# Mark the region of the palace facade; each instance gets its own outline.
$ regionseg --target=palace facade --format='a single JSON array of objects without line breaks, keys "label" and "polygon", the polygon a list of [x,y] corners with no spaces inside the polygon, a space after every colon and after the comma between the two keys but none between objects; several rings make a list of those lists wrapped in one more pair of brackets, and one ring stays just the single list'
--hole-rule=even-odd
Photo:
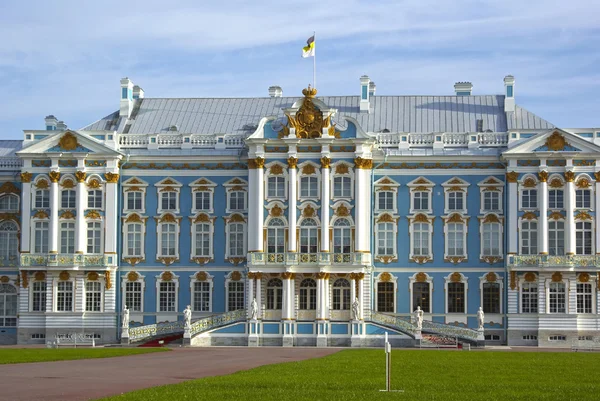
[{"label": "palace facade", "polygon": [[[24,131],[24,141],[0,141],[0,343],[41,343],[77,332],[100,343],[114,343],[134,336],[135,329],[180,324],[185,306],[191,305],[192,321],[216,315],[229,316],[210,329],[192,328],[191,345],[373,345],[386,329],[397,341],[416,339],[410,316],[420,306],[427,327],[478,329],[477,310],[483,307],[486,343],[570,347],[571,341],[596,337],[599,323],[600,220],[594,214],[600,202],[600,128],[560,128],[516,104],[515,78],[507,75],[497,95],[473,95],[471,83],[456,83],[455,93],[437,96],[378,96],[368,76],[362,76],[355,96],[321,96],[310,86],[299,96],[284,98],[281,87],[271,87],[267,98],[150,98],[127,78],[121,80],[119,110],[80,129],[71,129],[51,115],[45,118],[45,129]],[[129,308],[128,328],[120,328],[124,304]],[[383,324],[385,319],[395,319],[395,325]]]}]

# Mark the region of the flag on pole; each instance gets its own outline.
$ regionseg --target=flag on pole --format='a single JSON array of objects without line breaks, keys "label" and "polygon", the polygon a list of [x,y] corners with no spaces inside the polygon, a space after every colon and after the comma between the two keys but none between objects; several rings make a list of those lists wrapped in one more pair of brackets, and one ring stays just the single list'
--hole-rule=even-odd
[{"label": "flag on pole", "polygon": [[315,56],[315,39],[313,34],[307,41],[307,46],[304,46],[303,49],[302,57],[304,58],[313,57]]}]

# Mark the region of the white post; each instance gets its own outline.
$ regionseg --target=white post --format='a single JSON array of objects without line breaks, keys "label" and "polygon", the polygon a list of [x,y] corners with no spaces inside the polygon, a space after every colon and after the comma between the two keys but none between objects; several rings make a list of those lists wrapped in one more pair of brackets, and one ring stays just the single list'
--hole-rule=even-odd
[{"label": "white post", "polygon": [[252,305],[254,297],[254,281],[255,273],[250,272],[248,275],[248,292],[247,311],[247,315],[248,319],[252,319]]},{"label": "white post", "polygon": [[575,205],[574,192],[574,173],[568,170],[565,174],[566,183],[565,188],[565,211],[566,215],[565,234],[565,255],[575,255],[576,249],[575,229],[574,212]]},{"label": "white post", "polygon": [[59,206],[59,196],[58,181],[60,177],[60,173],[56,171],[51,171],[50,176],[51,181],[50,188],[50,222],[49,245],[49,253],[58,253],[59,222],[58,216]]},{"label": "white post", "polygon": [[248,230],[248,244],[249,252],[263,252],[263,234],[264,212],[264,159],[258,156],[257,159],[248,159],[249,173],[249,197]]},{"label": "white post", "polygon": [[118,197],[117,190],[119,175],[115,173],[113,175],[109,175],[110,180],[107,179],[105,187],[106,196],[105,197],[105,246],[104,244],[106,254],[116,254],[117,250],[117,234],[119,225],[117,219],[118,219],[117,202]]},{"label": "white post", "polygon": [[[21,175],[22,179],[22,188],[21,199],[22,203],[21,212],[23,216],[30,216],[31,206],[31,178],[28,172]],[[30,253],[30,218],[22,218],[21,221],[21,253]]]},{"label": "white post", "polygon": [[507,173],[508,187],[508,237],[508,247],[507,254],[517,254],[518,248],[517,228],[518,224],[518,189],[517,184],[518,174],[514,172]]},{"label": "white post", "polygon": [[291,156],[288,158],[289,186],[288,217],[289,230],[288,235],[289,240],[287,248],[289,252],[296,252],[296,231],[297,193],[297,167],[296,169],[297,158]]},{"label": "white post", "polygon": [[538,230],[539,234],[538,245],[540,255],[548,255],[548,198],[547,179],[548,173],[545,171],[541,171],[539,175],[538,193],[539,201],[540,218]]},{"label": "white post", "polygon": [[321,194],[321,252],[330,252],[329,235],[329,225],[330,191],[330,173],[329,158],[323,156],[321,164],[322,165],[321,172],[322,183]]},{"label": "white post", "polygon": [[356,216],[355,252],[359,252],[370,253],[370,224],[371,202],[370,190],[371,190],[370,182],[371,176],[372,160],[361,159],[359,160],[358,156],[355,160],[355,173],[356,177],[355,194]]},{"label": "white post", "polygon": [[[596,180],[595,185],[595,203],[596,211],[598,211],[600,207],[600,172],[596,172],[595,175]],[[597,254],[600,253],[600,218],[595,219],[596,228],[595,226],[596,232],[595,230],[596,245],[595,249]]]},{"label": "white post", "polygon": [[256,289],[257,309],[258,309],[257,314],[257,319],[261,319],[262,311],[262,302],[261,291],[262,287],[261,283],[262,273],[256,273],[255,275]]},{"label": "white post", "polygon": [[75,235],[75,251],[79,254],[84,254],[86,251],[86,232],[84,211],[86,210],[87,190],[85,183],[85,172],[79,170],[76,175],[77,182],[76,187],[76,212]]}]

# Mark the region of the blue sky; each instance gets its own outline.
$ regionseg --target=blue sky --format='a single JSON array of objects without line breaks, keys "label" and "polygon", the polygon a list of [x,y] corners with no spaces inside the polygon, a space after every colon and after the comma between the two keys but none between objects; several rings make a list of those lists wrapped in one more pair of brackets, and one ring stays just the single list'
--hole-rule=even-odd
[{"label": "blue sky", "polygon": [[128,76],[145,90],[147,97],[229,97],[266,96],[269,85],[281,85],[285,95],[297,95],[312,79],[312,60],[300,58],[301,48],[314,29],[317,33],[317,87],[321,95],[359,95],[359,77],[367,73],[377,84],[377,95],[452,94],[455,81],[472,81],[475,95],[502,93],[504,75],[513,74],[516,78],[516,103],[561,127],[600,128],[600,24],[600,2],[591,0],[552,1],[528,0],[485,1],[481,0],[329,1],[154,1],[47,1],[3,0],[0,10],[0,91],[5,97],[0,112],[0,129],[2,139],[22,138],[22,129],[43,129],[43,117],[52,113],[75,130],[118,109],[121,77]]}]

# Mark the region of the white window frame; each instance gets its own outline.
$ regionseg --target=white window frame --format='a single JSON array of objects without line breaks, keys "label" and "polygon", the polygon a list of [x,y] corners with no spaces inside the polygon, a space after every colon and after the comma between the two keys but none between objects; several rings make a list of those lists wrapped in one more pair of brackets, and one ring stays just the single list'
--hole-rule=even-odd
[{"label": "white window frame", "polygon": [[[469,217],[462,216],[458,213],[454,213],[450,215],[443,217],[444,225],[444,235],[445,239],[444,244],[444,259],[448,261],[448,258],[464,258],[465,261],[468,257],[468,244],[467,240],[468,236],[468,225]],[[462,235],[463,247],[463,253],[460,255],[449,255],[449,245],[450,239],[449,224],[457,224],[462,225],[463,231]]]},{"label": "white window frame", "polygon": [[[0,327],[5,328],[14,328],[16,329],[19,325],[19,310],[20,308],[19,289],[14,280],[9,281],[1,285],[9,288],[14,289],[14,292],[4,292],[0,293],[3,298],[4,305],[4,309],[1,313]],[[11,297],[15,296],[16,304],[15,315],[4,314],[6,310],[6,299],[7,295]],[[6,319],[14,319],[15,323],[14,325],[6,325]]]},{"label": "white window frame", "polygon": [[[193,312],[204,313],[208,313],[213,311],[213,299],[214,281],[214,277],[207,272],[204,272],[206,276],[206,279],[202,281],[197,278],[199,272],[197,272],[191,276],[190,283],[190,305]],[[196,291],[195,290],[195,283],[208,283],[209,286],[208,295],[209,293],[208,310],[203,311],[195,309],[195,304],[194,299]]]},{"label": "white window frame", "polygon": [[[575,243],[575,255],[595,255],[595,225],[593,220],[575,220],[575,237],[572,239]],[[590,243],[591,243],[591,253],[577,253],[577,232],[589,232],[591,239]],[[580,222],[583,227],[586,223],[590,223],[590,230],[581,229],[581,230],[576,227]]]},{"label": "white window frame", "polygon": [[[287,166],[280,162],[272,162],[265,165],[264,182],[264,196],[265,200],[287,200],[289,195],[289,177],[288,170]],[[269,178],[274,177],[283,178],[283,192],[282,196],[271,196],[269,193]],[[280,169],[278,168],[282,169],[280,174],[275,174],[271,171]]]},{"label": "white window frame", "polygon": [[[394,303],[393,313],[397,313],[398,302],[397,297],[398,289],[397,285],[398,285],[397,281],[398,279],[396,275],[389,273],[385,272],[381,272],[375,277],[373,290],[374,302],[374,308],[378,311],[378,283],[383,282],[392,282],[394,287],[394,292],[395,296],[393,297]],[[389,275],[389,281],[386,277],[385,281],[383,278],[388,275]]]},{"label": "white window frame", "polygon": [[[144,214],[146,211],[146,198],[148,183],[136,177],[132,177],[126,181],[122,184],[123,188],[123,213],[125,214],[133,212],[140,214]],[[128,203],[128,193],[141,193],[141,209],[130,209]]]},{"label": "white window frame", "polygon": [[[43,280],[32,280],[29,284],[29,290],[28,311],[34,313],[43,313],[47,311],[48,293],[48,282],[45,275]],[[34,308],[34,295],[36,292],[34,286],[35,283],[43,283],[45,286],[44,290],[39,292],[39,294],[43,294],[43,300],[44,300],[43,304],[41,303],[43,310],[34,311],[33,306]]]},{"label": "white window frame", "polygon": [[[169,213],[166,213],[156,219],[157,223],[157,243],[156,258],[174,258],[179,261],[180,257],[180,242],[181,222],[181,218]],[[171,224],[174,225],[175,229],[174,235],[175,245],[175,255],[162,254],[162,236],[164,227]],[[170,220],[168,216],[172,216],[174,220]]]},{"label": "white window frame", "polygon": [[563,252],[561,253],[557,253],[556,256],[563,256],[565,255],[566,245],[566,237],[565,239],[566,231],[566,223],[564,219],[554,219],[548,221],[548,249],[549,253],[551,256],[555,256],[550,253],[551,245],[550,233],[553,232],[559,233],[562,230],[555,229],[551,229],[550,226],[551,223],[562,223],[563,225],[562,234],[563,232],[563,248],[562,246]]},{"label": "white window frame", "polygon": [[[238,177],[230,180],[223,184],[225,188],[226,194],[226,206],[225,213],[229,214],[232,213],[247,213],[248,209],[248,182],[245,180]],[[243,194],[244,209],[231,209],[231,195],[238,192]]]},{"label": "white window frame", "polygon": [[[233,280],[232,274],[233,276],[234,270],[226,276],[224,286],[225,284],[225,308],[227,312],[231,311],[229,301],[229,282],[241,283],[243,288],[243,294],[242,298],[243,306],[242,310],[247,307],[246,302],[247,290],[246,279],[245,275],[239,271],[237,272],[241,275],[239,280]],[[267,280],[261,280],[265,286]],[[265,299],[266,301],[266,289],[264,292]],[[257,301],[260,302],[260,300]]]},{"label": "white window frame", "polygon": [[[146,226],[146,218],[137,213],[131,213],[123,218],[122,229],[122,236],[123,246],[122,248],[123,258],[141,258],[144,260],[146,259],[145,252]],[[135,224],[140,224],[141,226],[140,238],[141,246],[141,255],[135,255],[129,254],[128,249],[127,238],[128,230],[129,226]]]},{"label": "white window frame", "polygon": [[[538,283],[539,277],[535,274],[535,280],[530,282],[526,281],[523,275],[519,281],[519,313],[530,314],[535,314],[539,313],[540,307],[539,281]],[[537,307],[534,312],[524,312],[523,309],[524,302],[523,301],[523,289],[524,285],[531,285],[534,289],[533,293],[535,293],[537,302]]]},{"label": "white window frame", "polygon": [[[597,307],[596,306],[597,297],[596,292],[596,288],[597,286],[594,280],[588,280],[587,282],[581,281],[581,275],[578,275],[577,279],[575,283],[575,311],[578,315],[585,314],[589,315],[592,314],[596,314]],[[577,287],[579,285],[589,285],[591,290],[589,294],[591,301],[591,312],[579,312],[578,309],[580,305],[578,298],[580,294]],[[587,293],[581,293],[581,294],[585,295]]]},{"label": "white window frame", "polygon": [[[321,174],[321,167],[315,163],[310,161],[306,161],[298,165],[297,188],[297,192],[296,190],[298,200],[312,200],[316,201],[320,200],[321,196],[322,189]],[[317,180],[316,188],[317,186],[316,196],[302,196],[302,178],[313,178]],[[312,170],[313,172],[307,173]]]},{"label": "white window frame", "polygon": [[[504,250],[503,243],[503,228],[504,226],[502,217],[497,215],[493,213],[489,213],[480,219],[479,229],[480,237],[480,250],[479,252],[480,256],[480,260],[491,257],[498,258],[498,260],[503,260],[503,254]],[[486,224],[499,224],[499,255],[484,255],[484,228]],[[490,216],[494,216],[500,222],[491,221],[492,217]]]},{"label": "white window frame", "polygon": [[[103,254],[104,252],[104,225],[102,220],[91,219],[87,219],[85,222],[86,226],[86,253],[89,254]],[[99,224],[99,231],[100,239],[99,252],[95,253],[96,252],[92,253],[88,252],[89,242],[90,239],[89,234],[89,224],[92,224],[91,223],[95,224]]]},{"label": "white window frame", "polygon": [[[0,227],[6,224],[12,226],[15,230],[2,230],[1,232],[7,234],[7,238],[2,238],[2,246],[6,246],[7,255],[0,255],[0,260],[4,262],[4,266],[11,264],[17,264],[19,257],[20,231],[20,226],[16,221],[12,220],[2,220],[0,223]],[[15,249],[10,248],[11,239],[14,239]],[[15,258],[11,260],[11,256]]]},{"label": "white window frame", "polygon": [[[477,184],[479,188],[480,192],[480,209],[479,214],[484,215],[490,213],[494,213],[499,215],[503,214],[503,195],[504,187],[505,183],[497,178],[492,176],[488,176]],[[487,210],[485,207],[485,193],[498,193],[498,210]]]},{"label": "white window frame", "polygon": [[[105,191],[101,188],[91,188],[93,189],[88,189],[87,194],[87,201],[86,203],[87,209],[94,210],[104,210],[105,202]],[[92,193],[96,193],[97,192],[101,193],[100,194],[100,206],[95,205],[95,203],[96,197],[91,195]],[[94,201],[94,205],[90,206],[90,201]]]},{"label": "white window frame", "polygon": [[[519,254],[526,255],[539,255],[539,250],[538,246],[539,244],[539,234],[540,236],[539,227],[539,221],[536,219],[527,219],[519,218]],[[524,233],[528,231],[528,241],[530,242],[529,249],[529,253],[523,253],[524,245]],[[524,224],[531,226],[531,222],[536,224],[536,228],[532,230],[531,228],[525,229]],[[531,241],[531,233],[535,233],[536,238],[534,242]],[[535,248],[536,252],[531,253],[531,247]]]},{"label": "white window frame", "polygon": [[565,291],[564,292],[565,303],[564,312],[550,312],[550,290],[551,284],[556,283],[551,278],[547,278],[545,284],[546,309],[546,313],[554,315],[561,314],[568,314],[570,305],[569,298],[569,280],[564,278],[560,281],[564,286]]},{"label": "white window frame", "polygon": [[424,313],[428,315],[433,313],[433,277],[426,273],[423,273],[426,277],[424,281],[419,281],[416,276],[421,273],[418,272],[409,277],[409,291],[410,295],[409,296],[410,312],[413,312],[416,308],[413,301],[414,295],[414,284],[424,282],[429,284],[429,311],[424,311]]},{"label": "white window frame", "polygon": [[[175,180],[170,177],[168,177],[163,180],[155,184],[157,191],[158,198],[157,201],[157,214],[169,213],[178,214],[180,213],[180,206],[181,190],[182,184]],[[162,194],[170,192],[175,194],[175,200],[176,205],[175,209],[162,209]]]},{"label": "white window frame", "polygon": [[[156,309],[155,309],[158,314],[165,313],[177,314],[179,310],[179,276],[175,275],[171,270],[172,280],[163,280],[163,276],[164,272],[156,276],[155,275],[156,281]],[[173,282],[175,285],[175,305],[173,311],[160,311],[160,296],[161,295],[160,284],[164,282]]]},{"label": "white window frame", "polygon": [[[348,230],[350,234],[350,252],[337,252],[337,254],[352,254],[354,251],[354,247],[355,225],[353,220],[351,216],[334,216],[330,222],[330,230],[331,234],[330,243],[330,252],[335,254],[334,250],[335,246],[335,236],[336,230],[342,230],[342,232]],[[350,224],[346,226],[336,226],[336,222],[339,220],[344,220]]]},{"label": "white window frame", "polygon": [[[121,295],[122,305],[126,305],[130,310],[130,314],[140,313],[144,312],[145,285],[145,276],[141,275],[140,273],[136,271],[137,277],[136,281],[129,281],[128,276],[129,272],[121,277]],[[127,292],[126,285],[128,282],[137,283],[141,283],[140,305],[140,310],[138,311],[132,309],[130,305],[126,303],[127,296],[126,295]]]},{"label": "white window frame", "polygon": [[[50,248],[49,249],[50,226],[50,221],[47,219],[33,219],[31,226],[31,241],[32,249],[33,253],[40,254],[45,254],[49,252]],[[41,249],[39,252],[36,250],[37,246],[36,239],[36,223],[47,223],[47,240],[45,244],[41,244]],[[46,252],[42,252],[44,247],[46,248]]]},{"label": "white window frame", "polygon": [[[66,254],[74,254],[76,250],[77,235],[77,231],[76,222],[70,219],[60,219],[58,225],[59,223],[58,232],[58,245],[59,253]],[[65,230],[72,231],[73,234],[73,252],[62,252],[63,242],[63,229],[62,224],[72,224],[73,226],[72,230],[70,228]]]},{"label": "white window frame", "polygon": [[[480,305],[483,309],[484,304],[483,299],[484,301],[484,295],[483,290],[484,284],[489,283],[494,283],[499,284],[499,312],[496,314],[503,314],[504,309],[503,300],[503,277],[499,274],[495,272],[490,272],[480,277],[480,284],[479,288],[480,292]],[[489,281],[488,279],[490,274],[495,275],[495,281]],[[484,311],[486,315],[491,314],[489,315],[494,315],[497,313],[487,312]]]},{"label": "white window frame", "polygon": [[[375,204],[374,207],[375,213],[390,213],[394,215],[398,214],[398,193],[400,184],[395,181],[388,176],[384,176],[376,181],[374,184],[375,194],[374,200]],[[392,209],[381,209],[379,206],[379,194],[383,192],[388,193],[392,193],[392,200],[393,202]]]},{"label": "white window frame", "polygon": [[[59,190],[60,194],[59,203],[59,210],[73,210],[77,208],[77,191],[75,187],[71,188],[64,188]],[[63,206],[63,195],[72,191],[73,197],[69,196],[67,196],[68,203],[70,203],[72,197],[73,202],[73,206]],[[86,201],[86,207],[87,205],[87,199]]]},{"label": "white window frame", "polygon": [[[190,218],[190,236],[191,240],[190,242],[191,258],[209,258],[210,260],[214,260],[214,218],[210,218],[206,213],[200,213],[193,218]],[[196,236],[198,225],[205,224],[209,226],[209,255],[201,255],[197,254],[196,241]]]},{"label": "white window frame", "polygon": [[10,204],[11,202],[16,201],[16,208],[10,208],[1,209],[0,207],[0,212],[5,213],[18,213],[20,209],[20,198],[18,195],[11,193],[0,194],[0,202],[5,200]]},{"label": "white window frame", "polygon": [[[225,247],[226,245],[225,254],[225,259],[236,258],[246,258],[247,251],[248,235],[248,230],[247,221],[240,213],[235,213],[226,218],[225,231],[226,236]],[[243,251],[241,255],[232,255],[230,252],[230,230],[231,224],[242,224],[243,228]]]},{"label": "white window frame", "polygon": [[[518,199],[519,211],[534,211],[539,209],[539,199],[538,180],[535,176],[531,174],[527,174],[519,181],[518,186]],[[535,208],[530,206],[525,207],[523,200],[524,191],[536,191],[536,195],[534,196],[529,195],[529,202],[531,205],[532,199],[536,204]],[[536,184],[532,186],[525,186],[525,181],[531,181],[532,179]]]},{"label": "white window frame", "polygon": [[[457,177],[455,177],[442,184],[444,191],[444,213],[447,214],[459,213],[460,214],[466,214],[468,208],[467,204],[469,183]],[[462,193],[462,209],[450,209],[450,193]]]},{"label": "white window frame", "polygon": [[[76,283],[74,275],[74,272],[71,272],[69,280],[60,280],[59,277],[55,277],[53,281],[53,312],[62,313],[70,313],[75,312],[76,305]],[[71,303],[71,310],[59,311],[58,308],[58,283],[62,282],[70,282],[72,286]]]},{"label": "white window frame", "polygon": [[[353,165],[349,163],[343,161],[339,161],[331,165],[330,182],[330,196],[331,200],[335,201],[340,200],[349,200],[354,199],[355,195],[355,175]],[[335,191],[335,179],[340,177],[345,177],[349,178],[350,184],[350,196],[336,196]],[[340,172],[346,170],[348,172]]]},{"label": "white window frame", "polygon": [[[36,188],[36,189],[32,191],[32,201],[33,209],[49,209],[50,207],[50,189],[48,188]],[[45,192],[47,193],[47,197],[42,196],[41,199],[42,205],[40,206],[37,205],[37,196],[38,192],[42,192],[41,193]],[[44,198],[47,198],[48,202],[48,206],[44,206],[44,201],[43,203]]]},{"label": "white window frame", "polygon": [[[192,203],[191,210],[191,214],[202,213],[206,213],[210,214],[214,213],[214,197],[216,184],[204,177],[203,177],[190,184],[192,197],[191,198]],[[208,209],[200,209],[196,207],[196,193],[208,193],[209,200],[209,204],[210,204]]]},{"label": "white window frame", "polygon": [[445,298],[444,302],[445,306],[445,314],[453,316],[458,316],[467,315],[468,311],[468,279],[463,273],[459,273],[461,278],[458,282],[464,284],[464,290],[463,294],[464,298],[464,313],[456,312],[449,313],[449,305],[448,298],[449,294],[448,289],[448,285],[455,282],[451,280],[454,273],[450,273],[448,276],[444,277],[444,294]]},{"label": "white window frame", "polygon": [[[86,278],[84,279],[83,288],[83,310],[87,313],[100,313],[104,312],[105,288],[104,279],[99,277],[97,280],[90,280]],[[100,292],[100,310],[96,311],[88,310],[88,306],[87,299],[88,291],[87,287],[88,283],[98,283],[100,286],[99,294]]]},{"label": "white window frame", "polygon": [[[409,214],[417,214],[422,213],[427,214],[431,214],[433,210],[432,206],[433,200],[434,189],[435,184],[431,181],[422,176],[420,176],[406,185],[409,187],[410,197]],[[428,209],[414,209],[415,198],[415,194],[418,192],[424,192],[428,193]]]},{"label": "white window frame", "polygon": [[[433,242],[432,244],[433,231],[434,217],[425,216],[422,212],[414,216],[408,216],[409,222],[410,247],[409,254],[409,259],[414,262],[416,258],[421,258],[425,257],[428,261],[433,259]],[[414,224],[428,224],[428,255],[415,255],[414,252],[415,233],[414,228]],[[424,219],[427,221],[422,221]]]}]

